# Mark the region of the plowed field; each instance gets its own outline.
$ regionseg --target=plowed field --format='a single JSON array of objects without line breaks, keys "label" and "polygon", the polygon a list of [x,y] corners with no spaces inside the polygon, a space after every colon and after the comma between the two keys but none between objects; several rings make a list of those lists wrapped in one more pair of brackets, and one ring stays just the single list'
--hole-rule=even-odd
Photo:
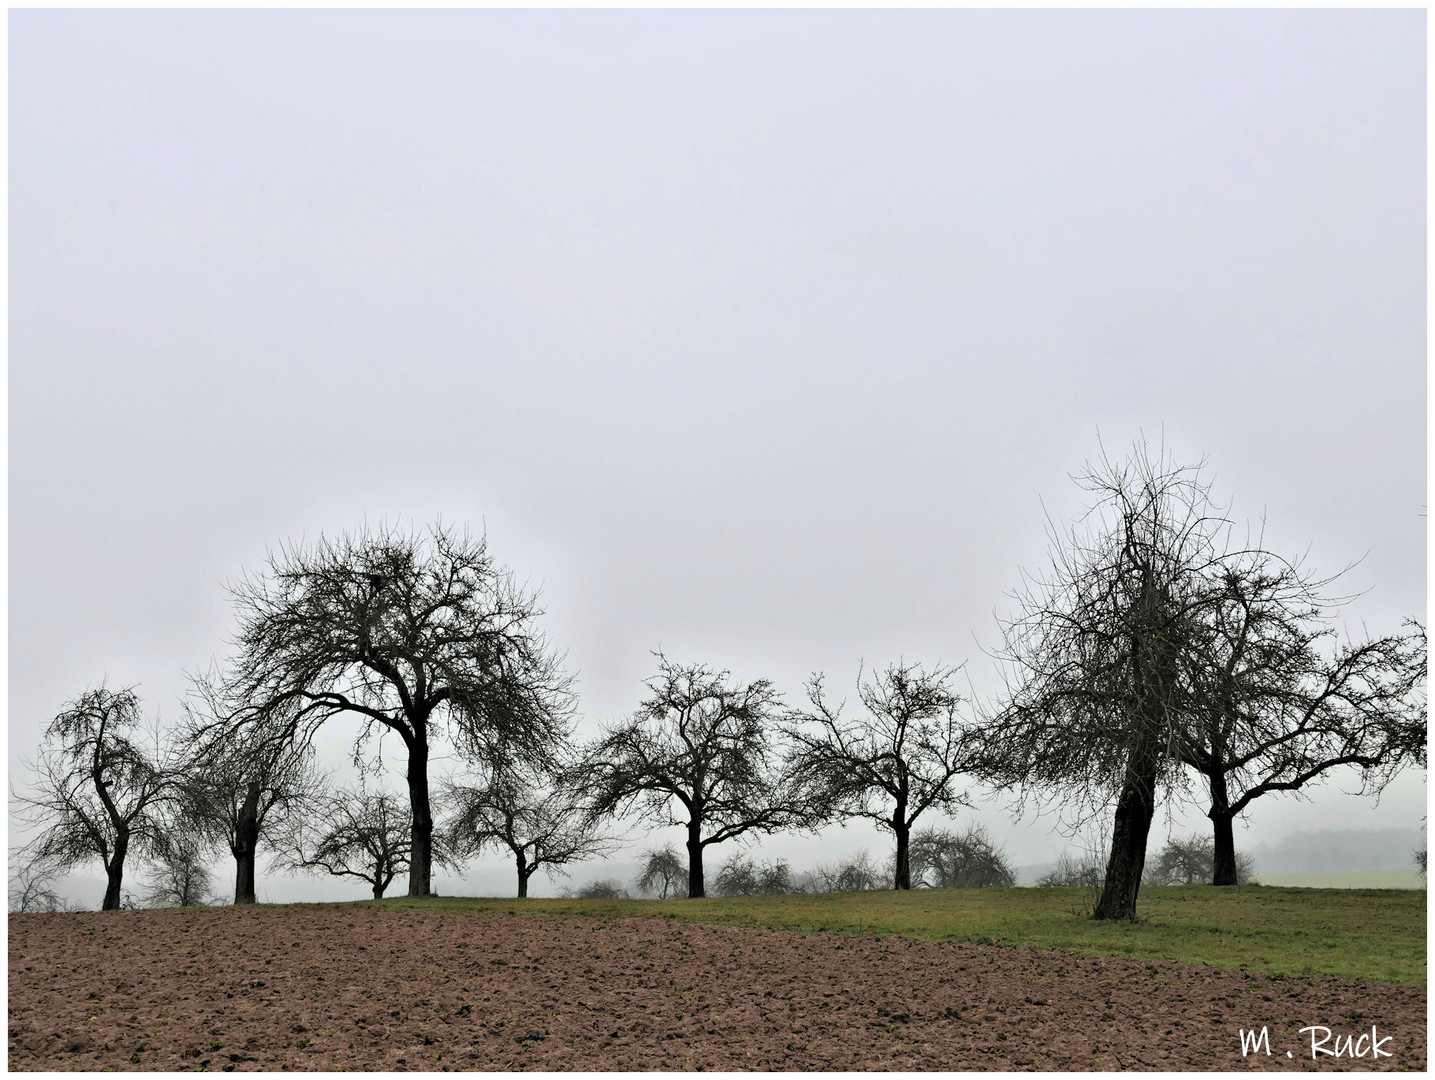
[{"label": "plowed field", "polygon": [[[686,924],[656,918],[445,913],[341,905],[9,916],[9,1067],[18,1070],[339,1070],[995,1070],[1387,1068],[1425,1070],[1426,989],[1327,977],[1280,976],[1026,948]],[[1311,1057],[1310,1024],[1330,1028],[1329,1050],[1345,1035],[1364,1057]],[[1274,1053],[1241,1057],[1239,1030],[1264,1028]],[[1372,1026],[1388,1055],[1373,1063],[1369,1047]]]}]

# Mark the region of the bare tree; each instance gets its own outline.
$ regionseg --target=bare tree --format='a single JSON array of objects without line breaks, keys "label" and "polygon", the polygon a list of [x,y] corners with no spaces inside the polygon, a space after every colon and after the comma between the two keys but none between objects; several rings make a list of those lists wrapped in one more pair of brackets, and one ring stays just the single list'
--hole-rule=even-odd
[{"label": "bare tree", "polygon": [[688,877],[688,869],[675,849],[669,844],[662,848],[650,850],[644,853],[642,870],[636,882],[637,892],[647,895],[656,894],[658,899],[685,896]]},{"label": "bare tree", "polygon": [[883,877],[866,850],[862,849],[844,861],[831,865],[818,865],[811,871],[801,875],[795,885],[797,891],[824,893],[866,891],[875,891],[883,888]]},{"label": "bare tree", "polygon": [[[371,885],[374,899],[381,899],[395,876],[411,868],[411,817],[402,800],[388,794],[368,794],[350,789],[341,789],[326,798],[314,819],[300,818],[288,823],[286,840],[277,860],[278,864],[293,869],[359,878]],[[434,852],[442,862],[442,848]]]},{"label": "bare tree", "polygon": [[716,895],[723,896],[781,895],[796,891],[790,866],[786,860],[779,859],[769,863],[758,863],[750,856],[736,854],[721,867],[714,884]]},{"label": "bare tree", "polygon": [[1047,577],[1029,579],[1017,598],[1019,613],[1002,627],[1009,683],[1006,705],[986,731],[983,772],[997,784],[1016,784],[1039,798],[1067,795],[1089,815],[1101,812],[1116,798],[1104,885],[1093,915],[1099,919],[1134,919],[1149,832],[1160,792],[1186,783],[1177,755],[1193,711],[1187,663],[1201,641],[1202,606],[1209,601],[1208,581],[1241,552],[1231,549],[1229,519],[1213,502],[1199,468],[1175,466],[1163,456],[1154,460],[1142,443],[1123,464],[1104,458],[1077,479],[1096,499],[1091,511],[1063,538],[1053,532],[1052,569]]},{"label": "bare tree", "polygon": [[973,758],[964,745],[965,725],[957,712],[961,699],[948,685],[955,672],[941,669],[930,672],[900,662],[868,680],[858,679],[858,694],[866,715],[844,719],[841,704],[832,707],[826,699],[822,675],[812,676],[807,688],[811,711],[794,713],[786,729],[793,745],[790,767],[795,781],[824,814],[865,817],[895,834],[894,889],[910,889],[912,884],[909,854],[911,829],[919,817],[930,809],[949,810],[968,801],[953,788],[953,780],[972,767]]},{"label": "bare tree", "polygon": [[530,877],[541,868],[560,873],[567,864],[602,855],[611,850],[611,840],[598,834],[583,805],[573,799],[566,786],[549,776],[544,783],[502,765],[491,769],[489,782],[482,786],[449,784],[448,797],[456,811],[445,832],[446,842],[453,857],[471,856],[489,847],[504,849],[513,858],[517,873],[517,897],[527,897]]},{"label": "bare tree", "polygon": [[1055,867],[1039,878],[1036,883],[1038,887],[1083,887],[1099,893],[1104,884],[1106,859],[1104,854],[1085,852],[1076,856],[1069,852],[1063,852],[1059,857]]},{"label": "bare tree", "polygon": [[193,828],[180,828],[166,831],[158,841],[153,854],[153,865],[149,883],[142,895],[143,905],[150,907],[188,907],[205,906],[215,901],[212,889],[213,876],[207,863],[203,832]]},{"label": "bare tree", "polygon": [[573,707],[568,681],[535,625],[540,614],[535,595],[515,585],[511,574],[493,561],[484,541],[437,524],[424,536],[382,528],[320,541],[311,548],[291,545],[270,556],[267,575],[246,579],[231,590],[239,616],[236,655],[226,693],[232,700],[254,703],[225,720],[228,727],[259,723],[304,746],[326,720],[346,714],[363,721],[357,744],[378,730],[396,733],[404,750],[411,819],[409,896],[430,896],[434,825],[430,794],[429,759],[434,740],[448,735],[465,756],[495,755],[525,765],[546,765],[566,732],[564,724]]},{"label": "bare tree", "polygon": [[702,665],[678,666],[658,652],[659,674],[647,682],[648,694],[631,721],[609,729],[588,752],[576,780],[590,795],[590,816],[624,813],[636,805],[645,816],[660,824],[685,826],[689,872],[688,893],[691,898],[704,897],[704,849],[746,834],[767,833],[806,821],[804,810],[793,798],[786,778],[774,767],[772,739],[781,710],[780,698],[766,679],[740,686],[726,671],[716,672]]},{"label": "bare tree", "polygon": [[566,885],[560,890],[559,897],[567,899],[627,899],[630,895],[621,882],[615,879],[599,879],[575,888]]},{"label": "bare tree", "polygon": [[935,829],[922,830],[913,834],[910,851],[911,879],[914,884],[940,888],[1014,887],[1016,883],[1012,868],[1001,848],[995,844],[982,826],[974,824],[964,833]]},{"label": "bare tree", "polygon": [[[1216,847],[1212,838],[1193,836],[1185,839],[1172,838],[1158,854],[1149,876],[1152,885],[1184,885],[1209,883],[1214,871]],[[1238,852],[1235,857],[1236,869],[1236,885],[1256,884],[1253,863],[1249,856]]]},{"label": "bare tree", "polygon": [[1211,600],[1203,606],[1203,644],[1186,655],[1192,687],[1190,736],[1179,745],[1179,757],[1204,777],[1209,791],[1214,844],[1213,884],[1237,884],[1233,822],[1255,799],[1274,792],[1297,791],[1335,769],[1348,766],[1358,770],[1366,793],[1378,793],[1406,764],[1425,764],[1427,728],[1425,698],[1426,642],[1423,626],[1408,622],[1405,633],[1337,644],[1329,610],[1343,602],[1323,594],[1327,581],[1313,581],[1298,567],[1262,552],[1227,566],[1210,584]]},{"label": "bare tree", "polygon": [[10,855],[9,911],[13,913],[58,912],[66,909],[66,900],[54,888],[54,882],[61,872],[58,868],[37,860],[24,858],[21,852],[12,851]]},{"label": "bare tree", "polygon": [[38,778],[32,794],[16,796],[23,818],[44,829],[24,850],[25,857],[61,871],[99,857],[108,878],[101,910],[118,910],[121,905],[124,868],[130,853],[151,850],[159,836],[158,808],[171,794],[174,760],[156,728],[144,731],[139,700],[132,688],[113,692],[101,686],[68,703],[48,726],[35,769]]},{"label": "bare tree", "polygon": [[[282,738],[265,738],[262,726],[228,726],[221,721],[240,710],[225,703],[215,680],[196,679],[197,707],[191,706],[189,752],[178,783],[183,816],[211,843],[223,843],[235,859],[235,905],[256,903],[256,860],[261,843],[274,844],[292,815],[316,812],[323,783],[309,746]],[[216,733],[221,737],[205,740],[204,732]]]}]

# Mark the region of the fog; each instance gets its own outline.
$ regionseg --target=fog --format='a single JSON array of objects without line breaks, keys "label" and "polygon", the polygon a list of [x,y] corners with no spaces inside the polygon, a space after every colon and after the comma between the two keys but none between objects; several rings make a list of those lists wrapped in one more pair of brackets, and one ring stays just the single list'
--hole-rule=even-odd
[{"label": "fog", "polygon": [[[234,625],[225,584],[262,568],[269,548],[380,522],[469,524],[544,600],[543,626],[577,677],[582,738],[635,709],[655,651],[774,681],[794,705],[814,670],[850,695],[860,663],[959,664],[974,709],[1001,690],[991,653],[1021,573],[1046,563],[1048,521],[1069,522],[1085,504],[1070,475],[1105,445],[1118,454],[1143,433],[1185,462],[1205,458],[1236,519],[1264,525],[1268,545],[1342,577],[1350,633],[1386,632],[1425,612],[1425,14],[1420,11],[27,11],[10,13],[9,764],[15,789],[50,717],[90,685],[137,686],[150,710],[177,720],[189,673],[225,659]],[[1353,776],[1255,804],[1236,837],[1246,847],[1316,828],[1414,828],[1425,812],[1424,775],[1405,775],[1377,802],[1347,795]],[[954,824],[981,821],[1020,865],[1050,860],[1068,844],[1055,816],[1012,818],[1009,797],[983,791]],[[857,825],[764,840],[756,853],[806,867],[864,847],[885,859],[886,838]],[[364,886],[260,874],[261,897],[364,896]],[[614,867],[578,867],[572,880],[628,875],[639,851],[677,836],[637,825]],[[438,890],[508,893],[513,879],[496,856]],[[1204,829],[1200,808],[1172,806],[1159,832]],[[337,724],[321,749],[341,769],[352,732]],[[100,889],[68,891],[97,907]]]}]

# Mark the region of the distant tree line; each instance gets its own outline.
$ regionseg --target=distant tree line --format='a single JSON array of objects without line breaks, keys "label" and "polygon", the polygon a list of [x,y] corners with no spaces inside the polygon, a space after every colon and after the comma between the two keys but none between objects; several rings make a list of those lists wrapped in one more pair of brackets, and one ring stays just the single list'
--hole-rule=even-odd
[{"label": "distant tree line", "polygon": [[[55,872],[98,860],[108,878],[102,908],[123,906],[125,865],[133,856],[151,865],[148,901],[191,905],[211,899],[210,855],[227,849],[235,862],[235,904],[256,902],[256,855],[264,849],[279,867],[364,880],[378,899],[402,873],[410,896],[431,896],[433,871],[492,851],[511,861],[520,897],[532,878],[614,850],[617,820],[681,828],[684,848],[650,852],[634,889],[649,896],[702,898],[708,890],[707,856],[722,845],[864,818],[891,835],[891,856],[880,870],[864,859],[795,876],[787,863],[728,857],[711,883],[720,896],[840,889],[1011,886],[1007,861],[978,826],[959,833],[921,827],[925,815],[970,810],[969,786],[978,783],[1111,822],[1095,916],[1132,919],[1142,880],[1241,880],[1232,824],[1262,796],[1301,789],[1337,768],[1354,768],[1366,792],[1378,793],[1401,768],[1425,765],[1425,631],[1419,624],[1355,641],[1336,634],[1333,584],[1238,532],[1197,466],[1180,466],[1138,444],[1124,461],[1102,459],[1077,478],[1093,502],[1075,527],[1053,532],[1050,567],[1023,578],[1015,615],[1001,623],[1005,692],[986,704],[967,700],[954,689],[958,669],[901,662],[858,672],[852,709],[814,673],[801,704],[789,705],[772,683],[659,653],[634,714],[605,725],[590,744],[575,742],[576,694],[559,658],[539,629],[539,599],[491,557],[485,539],[438,524],[421,533],[383,527],[277,549],[263,571],[234,584],[235,650],[221,669],[196,677],[180,724],[165,731],[144,720],[135,690],[90,689],[62,707],[46,731],[20,811],[40,833],[20,854],[22,904],[42,907]],[[334,788],[314,757],[315,736],[337,717],[358,721],[353,761],[397,758],[407,791],[374,790],[367,770],[356,787]],[[1148,870],[1147,837],[1159,802],[1198,799],[1211,822],[1211,838],[1183,855],[1168,847]],[[458,776],[433,776],[430,763],[438,750],[459,761]]]}]

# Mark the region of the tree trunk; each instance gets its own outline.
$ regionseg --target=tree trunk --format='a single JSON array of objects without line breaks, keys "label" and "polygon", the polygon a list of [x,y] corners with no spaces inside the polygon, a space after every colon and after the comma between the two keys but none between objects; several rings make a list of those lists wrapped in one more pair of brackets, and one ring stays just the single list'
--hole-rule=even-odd
[{"label": "tree trunk", "polygon": [[431,895],[432,843],[433,823],[430,804],[428,780],[428,750],[425,731],[421,728],[410,744],[407,778],[411,801],[412,824],[408,895],[412,897],[427,897]]},{"label": "tree trunk", "polygon": [[381,877],[373,882],[372,893],[373,891],[373,899],[378,900],[382,900],[386,889],[386,883]]},{"label": "tree trunk", "polygon": [[128,830],[121,829],[117,834],[113,856],[106,865],[107,877],[107,886],[102,905],[103,911],[119,910],[121,906],[123,869],[128,847],[129,839]]},{"label": "tree trunk", "polygon": [[1112,846],[1106,870],[1105,884],[1094,913],[1097,920],[1134,920],[1150,827],[1154,816],[1158,753],[1150,734],[1143,732],[1128,764],[1113,823]]},{"label": "tree trunk", "polygon": [[895,869],[894,890],[911,890],[910,859],[909,851],[910,845],[910,828],[905,819],[905,806],[900,804],[891,821],[891,826],[896,836]]},{"label": "tree trunk", "polygon": [[1219,886],[1237,885],[1237,872],[1233,828],[1234,817],[1229,807],[1229,799],[1224,772],[1214,772],[1208,776],[1212,801],[1208,816],[1212,822],[1214,833],[1214,863],[1213,884]]},{"label": "tree trunk", "polygon": [[532,872],[526,863],[526,859],[522,852],[519,852],[516,857],[518,877],[518,889],[517,894],[518,898],[526,898],[528,894],[528,881]]},{"label": "tree trunk", "polygon": [[235,840],[232,850],[236,863],[235,905],[256,903],[255,865],[259,831],[258,808],[260,785],[253,781],[249,786],[236,823]]},{"label": "tree trunk", "polygon": [[701,829],[699,824],[690,824],[688,828],[688,836],[686,844],[689,865],[688,869],[689,875],[688,898],[701,898],[705,897],[703,862],[703,846],[701,842]]}]

